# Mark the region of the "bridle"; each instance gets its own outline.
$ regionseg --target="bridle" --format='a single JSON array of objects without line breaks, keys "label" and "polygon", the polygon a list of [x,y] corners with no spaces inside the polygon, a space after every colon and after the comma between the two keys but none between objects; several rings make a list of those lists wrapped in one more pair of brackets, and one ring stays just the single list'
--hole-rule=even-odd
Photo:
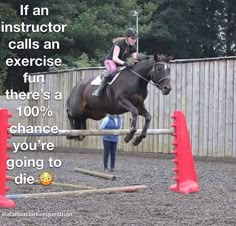
[{"label": "bridle", "polygon": [[[147,79],[143,77],[143,76],[136,72],[132,69],[130,69],[130,71],[142,79],[149,83],[150,81],[150,84],[159,88],[160,89],[162,88],[160,84],[161,83],[164,81],[170,80],[170,76],[166,76],[162,78],[160,78],[155,84],[154,82]],[[158,62],[156,63],[155,63],[153,71],[156,71],[156,65],[158,64],[162,64],[166,65],[166,63]]]}]

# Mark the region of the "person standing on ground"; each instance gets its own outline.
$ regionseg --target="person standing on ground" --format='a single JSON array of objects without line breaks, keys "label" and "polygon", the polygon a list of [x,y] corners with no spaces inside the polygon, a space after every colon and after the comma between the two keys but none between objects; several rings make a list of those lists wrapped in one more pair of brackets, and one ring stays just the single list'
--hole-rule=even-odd
[{"label": "person standing on ground", "polygon": [[[110,169],[111,172],[113,172],[115,167],[116,153],[117,148],[117,144],[119,139],[118,135],[103,135],[102,137],[104,149],[103,155],[103,159],[104,171],[108,171],[108,163],[109,155],[111,156]],[[116,129],[120,129],[121,125],[121,118],[120,116],[115,114],[115,115],[108,114],[103,120],[100,126],[100,129],[109,129],[107,130]]]}]

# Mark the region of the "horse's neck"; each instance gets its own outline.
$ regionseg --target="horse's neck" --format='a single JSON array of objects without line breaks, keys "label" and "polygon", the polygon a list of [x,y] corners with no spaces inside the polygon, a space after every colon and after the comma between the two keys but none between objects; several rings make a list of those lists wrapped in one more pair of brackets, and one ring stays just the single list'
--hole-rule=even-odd
[{"label": "horse's neck", "polygon": [[144,60],[146,61],[141,61],[135,65],[136,66],[132,69],[137,73],[136,75],[140,88],[143,89],[147,88],[148,83],[150,80],[150,72],[152,68],[152,61],[148,60]]},{"label": "horse's neck", "polygon": [[144,78],[148,80],[150,79],[149,77],[150,71],[152,68],[152,64],[150,60],[146,60],[148,61],[145,61],[137,63],[138,64],[134,67],[134,71],[140,75]]},{"label": "horse's neck", "polygon": [[137,83],[139,88],[138,88],[139,90],[144,92],[144,95],[146,95],[147,87],[148,83],[150,80],[150,75],[149,75],[152,68],[152,62],[147,60],[148,61],[142,61],[138,63],[137,64],[133,69],[137,74],[135,74]]}]

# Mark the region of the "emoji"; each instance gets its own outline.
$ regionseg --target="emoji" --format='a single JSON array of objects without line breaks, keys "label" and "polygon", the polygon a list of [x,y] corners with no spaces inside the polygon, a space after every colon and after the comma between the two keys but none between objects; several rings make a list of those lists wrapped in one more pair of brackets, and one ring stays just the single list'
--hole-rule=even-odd
[{"label": "emoji", "polygon": [[42,185],[46,186],[50,185],[53,181],[53,175],[49,172],[42,172],[39,176],[39,180]]}]

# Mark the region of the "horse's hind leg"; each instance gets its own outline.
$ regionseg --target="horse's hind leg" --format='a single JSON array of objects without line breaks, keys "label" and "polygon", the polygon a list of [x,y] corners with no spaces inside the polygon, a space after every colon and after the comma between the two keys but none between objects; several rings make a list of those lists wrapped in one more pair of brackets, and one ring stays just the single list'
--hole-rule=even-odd
[{"label": "horse's hind leg", "polygon": [[[75,118],[71,117],[68,113],[68,117],[70,124],[71,129],[74,130],[82,129],[82,126],[83,122],[81,122],[81,118],[79,117]],[[73,139],[81,141],[84,140],[84,136],[80,135],[81,136],[67,135],[67,139]]]},{"label": "horse's hind leg", "polygon": [[[75,120],[76,125],[80,128],[75,128],[77,129],[86,130],[87,128],[86,124],[86,120],[83,116],[83,115],[81,116]],[[84,135],[80,135],[78,136],[74,139],[81,141],[85,139],[85,136]]]},{"label": "horse's hind leg", "polygon": [[151,119],[151,115],[150,114],[146,109],[144,105],[143,106],[140,110],[141,114],[139,115],[143,115],[145,118],[145,123],[143,129],[141,133],[141,135],[137,136],[133,142],[133,146],[134,144],[135,146],[139,144],[142,140],[142,139],[146,137],[147,131],[148,130]]},{"label": "horse's hind leg", "polygon": [[[81,117],[79,117],[75,119],[75,123],[76,127],[75,129],[80,129],[78,130],[84,129],[83,126],[84,126],[84,122]],[[85,136],[84,135],[80,135],[78,136],[74,136],[74,139],[77,140],[81,141],[84,140]]]},{"label": "horse's hind leg", "polygon": [[[71,130],[76,129],[75,126],[75,122],[73,117],[71,117],[68,113],[68,117],[70,124],[70,128],[73,129]],[[71,135],[67,135],[67,139],[74,139],[75,137]]]}]

